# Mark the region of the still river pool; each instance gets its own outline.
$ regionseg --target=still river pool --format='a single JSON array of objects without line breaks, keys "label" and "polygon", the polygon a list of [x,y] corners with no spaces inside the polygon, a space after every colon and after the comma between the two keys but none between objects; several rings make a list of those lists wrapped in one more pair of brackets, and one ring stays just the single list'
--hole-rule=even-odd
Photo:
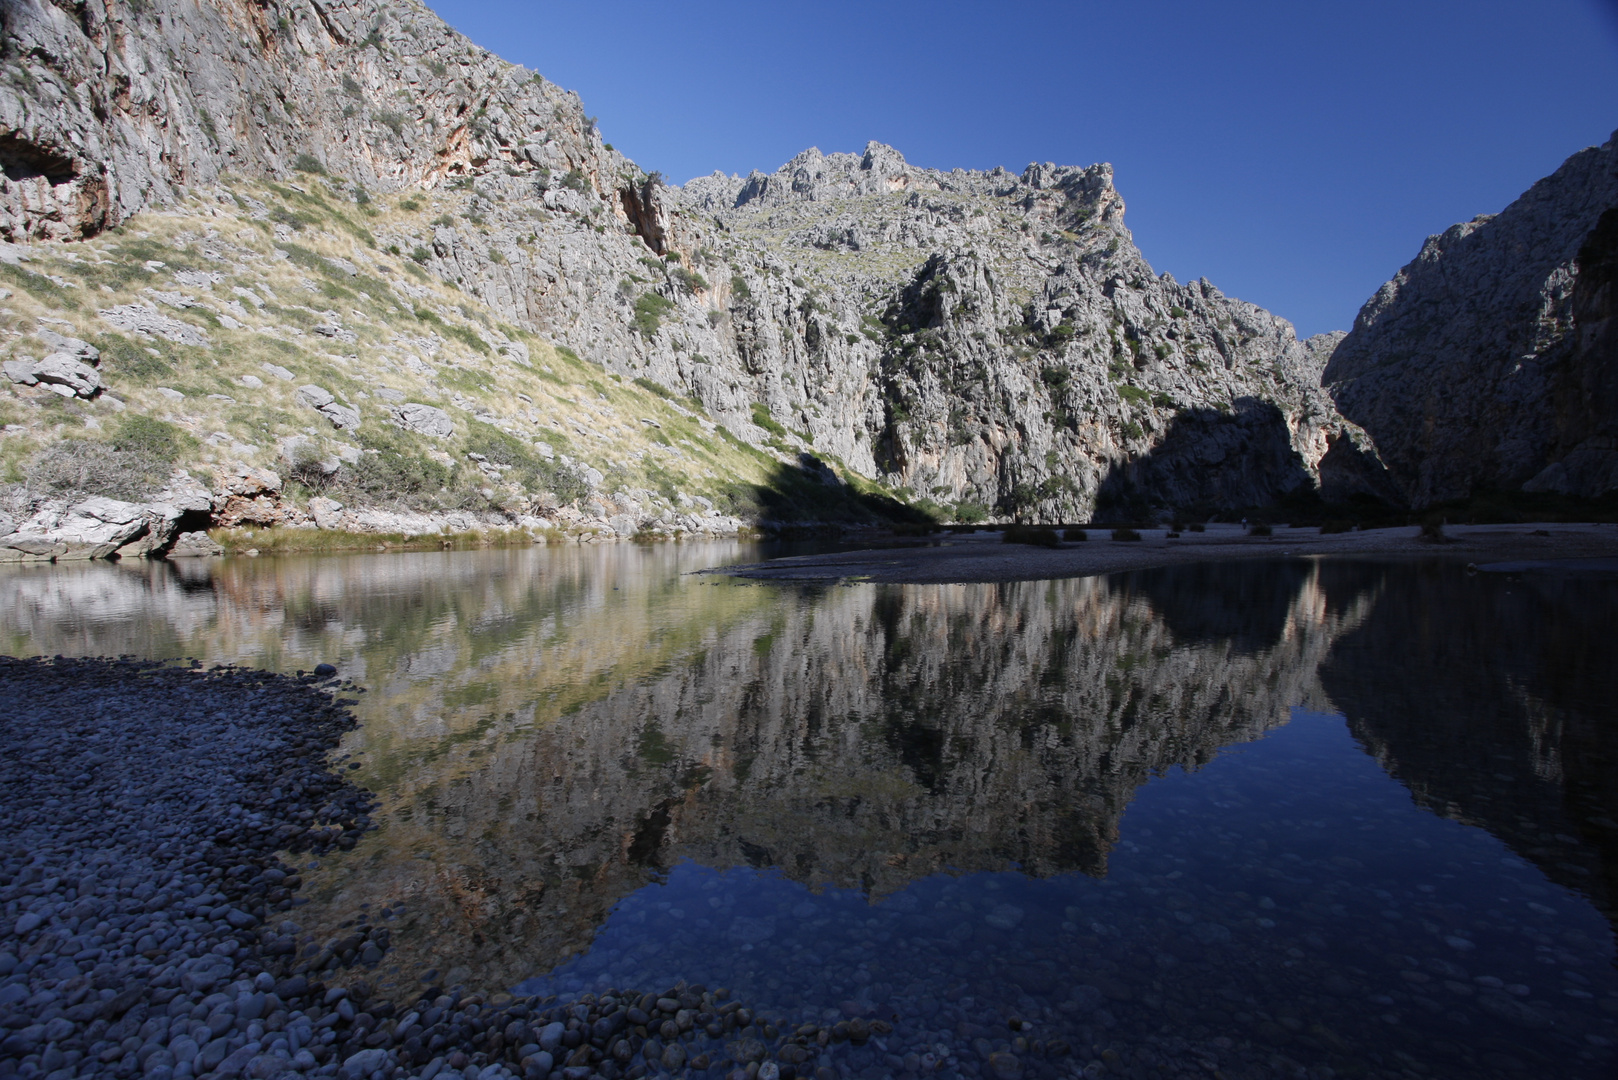
[{"label": "still river pool", "polygon": [[721,987],[784,1024],[885,1020],[894,1030],[861,1046],[837,1042],[817,1062],[840,1076],[1220,1076],[1611,1077],[1617,1072],[1618,988],[1612,922],[1618,899],[1618,582],[1542,574],[1473,574],[1446,562],[1275,561],[992,586],[766,586],[690,572],[768,554],[748,546],[690,544],[10,568],[0,575],[0,652],[183,657],[292,670],[329,660],[361,688],[345,766],[379,797],[378,826],[354,850],[307,867],[299,923],[316,946],[360,923],[387,922],[393,946],[369,978],[402,994],[427,982],[565,995],[690,983]]}]

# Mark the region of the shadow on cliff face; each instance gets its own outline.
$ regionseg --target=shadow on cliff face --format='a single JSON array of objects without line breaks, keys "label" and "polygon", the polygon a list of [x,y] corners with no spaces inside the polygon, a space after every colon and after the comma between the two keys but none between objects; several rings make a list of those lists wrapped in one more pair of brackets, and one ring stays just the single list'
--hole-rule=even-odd
[{"label": "shadow on cliff face", "polygon": [[1322,685],[1363,746],[1432,812],[1485,828],[1560,884],[1585,894],[1618,926],[1618,723],[1612,673],[1618,670],[1618,584],[1568,576],[1526,575],[1518,580],[1487,574],[1469,577],[1457,566],[1437,563],[1399,569],[1397,587],[1383,591],[1371,616],[1339,640],[1321,671]]},{"label": "shadow on cliff face", "polygon": [[720,508],[738,516],[754,519],[765,525],[817,524],[822,523],[871,524],[909,523],[932,524],[935,520],[923,511],[879,492],[863,491],[838,477],[825,463],[811,453],[800,452],[795,463],[778,462],[762,484],[735,482],[726,491]]},{"label": "shadow on cliff face", "polygon": [[1097,519],[1149,517],[1153,510],[1171,508],[1201,516],[1229,515],[1290,500],[1317,501],[1316,483],[1291,443],[1290,429],[1281,410],[1271,402],[1245,396],[1234,401],[1229,411],[1206,408],[1183,409],[1172,419],[1164,438],[1144,454],[1113,465],[1102,480],[1097,493]]}]

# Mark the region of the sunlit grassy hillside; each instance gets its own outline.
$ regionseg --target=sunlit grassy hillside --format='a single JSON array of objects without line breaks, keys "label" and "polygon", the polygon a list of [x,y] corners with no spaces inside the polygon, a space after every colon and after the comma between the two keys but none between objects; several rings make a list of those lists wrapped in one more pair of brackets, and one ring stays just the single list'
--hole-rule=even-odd
[{"label": "sunlit grassy hillside", "polygon": [[[141,214],[109,234],[75,245],[8,249],[0,266],[0,359],[35,358],[50,351],[39,330],[85,340],[100,350],[101,393],[89,400],[7,381],[0,403],[0,468],[6,481],[45,495],[68,484],[50,462],[119,441],[135,417],[149,418],[142,445],[209,484],[214,469],[240,463],[277,472],[293,505],[322,493],[355,504],[423,510],[485,510],[542,514],[601,495],[628,491],[648,505],[688,506],[700,498],[725,513],[752,519],[860,518],[893,509],[875,488],[865,497],[800,464],[785,447],[754,448],[711,421],[700,405],[646,379],[629,381],[529,331],[492,318],[486,304],[422,270],[434,229],[465,213],[455,189],[384,198],[316,173],[303,173],[296,183],[235,182],[166,211]],[[443,411],[436,435],[400,425],[398,411],[413,402]]]}]

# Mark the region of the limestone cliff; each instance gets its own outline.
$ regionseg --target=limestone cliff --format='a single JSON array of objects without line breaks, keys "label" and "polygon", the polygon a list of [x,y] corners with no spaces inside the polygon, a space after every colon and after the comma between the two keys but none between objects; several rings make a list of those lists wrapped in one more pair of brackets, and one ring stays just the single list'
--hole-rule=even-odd
[{"label": "limestone cliff", "polygon": [[19,241],[88,238],[158,207],[171,214],[224,183],[326,174],[350,201],[396,212],[354,235],[365,249],[410,256],[488,323],[539,335],[626,379],[640,379],[686,399],[777,464],[763,499],[735,509],[755,517],[805,516],[801,499],[787,514],[770,492],[797,485],[873,482],[902,500],[946,516],[1057,519],[1182,509],[1225,513],[1319,490],[1332,499],[1384,485],[1375,452],[1318,388],[1320,366],[1335,339],[1298,342],[1289,323],[1200,281],[1184,285],[1154,272],[1131,241],[1109,167],[1030,166],[1020,173],[920,170],[880,143],[855,154],[805,152],[771,175],[703,177],[674,189],[603,144],[576,97],[460,38],[421,4],[347,0],[224,0],[220,3],[6,0],[0,72],[0,235]]},{"label": "limestone cliff", "polygon": [[1618,268],[1618,139],[1576,153],[1499,214],[1481,216],[1427,239],[1420,253],[1368,301],[1325,369],[1324,380],[1341,412],[1368,430],[1404,496],[1417,507],[1491,490],[1541,490],[1595,498],[1618,488],[1618,338],[1613,331],[1614,283]]}]

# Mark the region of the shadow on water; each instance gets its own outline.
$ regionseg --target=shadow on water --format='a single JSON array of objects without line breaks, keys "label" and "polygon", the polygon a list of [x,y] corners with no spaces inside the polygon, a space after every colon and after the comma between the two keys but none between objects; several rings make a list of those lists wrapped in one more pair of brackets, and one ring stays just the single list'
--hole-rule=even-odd
[{"label": "shadow on water", "polygon": [[1608,1076],[1618,992],[1610,933],[1618,811],[1611,672],[1618,669],[1613,583],[1469,576],[1454,565],[1287,561],[1175,567],[1095,578],[988,585],[771,588],[683,573],[756,553],[734,547],[629,547],[194,563],[186,567],[33,568],[0,574],[0,639],[10,651],[191,656],[289,669],[333,659],[361,686],[358,777],[384,798],[381,828],[351,853],[309,870],[301,920],[317,943],[368,911],[394,915],[393,949],[375,977],[385,986],[433,968],[441,981],[579,990],[700,978],[781,1010],[855,1009],[998,1049],[1006,1034],[983,1017],[1014,1011],[1082,1048],[1176,1032],[1351,1073],[1395,1075],[1400,1054],[1442,1074],[1503,1075],[1553,1067],[1570,1076]]}]

